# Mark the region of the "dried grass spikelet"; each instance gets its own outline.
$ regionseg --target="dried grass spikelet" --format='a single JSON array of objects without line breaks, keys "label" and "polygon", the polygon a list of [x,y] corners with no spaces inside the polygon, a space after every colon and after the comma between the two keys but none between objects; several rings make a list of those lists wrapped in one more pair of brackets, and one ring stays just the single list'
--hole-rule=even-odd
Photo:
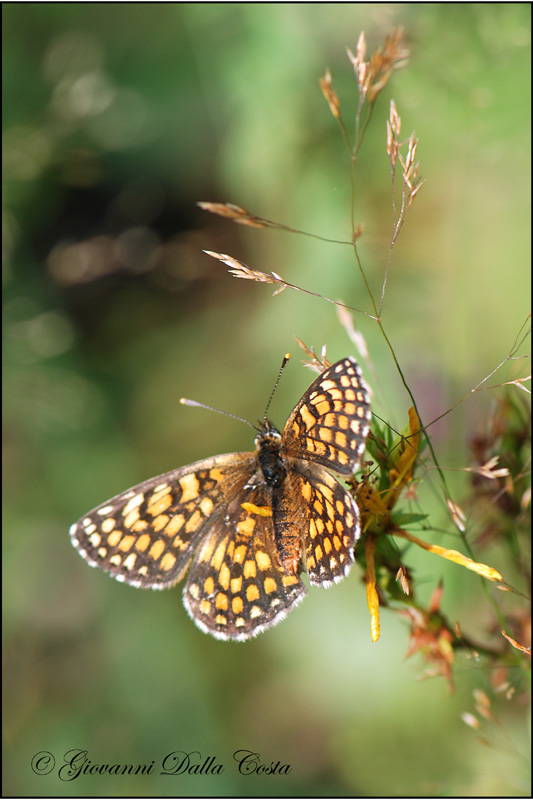
[{"label": "dried grass spikelet", "polygon": [[465,523],[466,521],[466,516],[464,512],[460,506],[455,502],[449,498],[446,499],[446,504],[451,515],[452,520],[460,532],[461,530],[462,534],[466,529]]},{"label": "dried grass spikelet", "polygon": [[206,254],[224,263],[229,267],[229,271],[234,277],[251,280],[264,283],[271,283],[278,284],[279,288],[274,293],[274,295],[279,293],[288,287],[295,288],[291,285],[274,272],[268,273],[253,269],[237,259],[227,254],[218,253],[214,251],[204,250]]},{"label": "dried grass spikelet", "polygon": [[474,473],[489,480],[493,480],[509,476],[509,470],[505,467],[497,469],[495,468],[501,456],[497,455],[492,457],[482,465],[474,467],[468,467],[464,468],[464,471]]},{"label": "dried grass spikelet", "polygon": [[319,374],[332,365],[332,363],[327,357],[327,346],[322,344],[320,356],[317,354],[314,348],[306,345],[302,340],[297,337],[294,337],[298,345],[309,358],[309,361],[304,362],[304,365],[310,368]]},{"label": "dried grass spikelet", "polygon": [[239,224],[243,224],[253,227],[264,228],[269,226],[267,221],[253,214],[240,206],[230,203],[216,203],[208,201],[198,201],[197,204],[201,209],[222,217],[230,219]]},{"label": "dried grass spikelet", "polygon": [[403,68],[407,62],[409,51],[402,45],[403,29],[399,27],[386,37],[384,46],[376,48],[373,52],[369,61],[365,61],[366,53],[366,38],[363,31],[360,35],[358,41],[355,55],[347,48],[348,57],[353,67],[357,82],[360,96],[368,99],[370,103],[374,102],[378,95],[388,83],[394,71]]},{"label": "dried grass spikelet", "polygon": [[408,578],[407,572],[403,564],[398,570],[396,574],[395,579],[400,582],[400,585],[405,595],[409,596],[411,593],[411,589]]},{"label": "dried grass spikelet", "polygon": [[[391,99],[389,117],[387,124],[387,142],[386,147],[394,176],[399,161],[402,171],[403,184],[407,189],[406,210],[411,206],[415,196],[420,190],[424,182],[419,175],[419,164],[416,159],[419,141],[413,131],[407,140],[400,140],[401,118],[398,113],[394,100]],[[404,157],[400,149],[407,144],[407,152]]]},{"label": "dried grass spikelet", "polygon": [[335,119],[341,119],[340,108],[340,104],[338,96],[332,86],[332,79],[330,70],[326,69],[324,76],[319,79],[319,84],[322,91],[323,95],[327,102],[331,112]]}]

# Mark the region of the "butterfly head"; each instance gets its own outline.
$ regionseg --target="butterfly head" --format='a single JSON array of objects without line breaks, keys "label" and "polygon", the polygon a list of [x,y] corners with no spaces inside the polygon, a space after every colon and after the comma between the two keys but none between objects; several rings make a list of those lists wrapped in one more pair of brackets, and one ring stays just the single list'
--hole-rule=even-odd
[{"label": "butterfly head", "polygon": [[258,432],[255,438],[254,442],[257,447],[268,441],[272,441],[278,443],[281,439],[281,435],[277,428],[266,418],[263,422],[259,423]]}]

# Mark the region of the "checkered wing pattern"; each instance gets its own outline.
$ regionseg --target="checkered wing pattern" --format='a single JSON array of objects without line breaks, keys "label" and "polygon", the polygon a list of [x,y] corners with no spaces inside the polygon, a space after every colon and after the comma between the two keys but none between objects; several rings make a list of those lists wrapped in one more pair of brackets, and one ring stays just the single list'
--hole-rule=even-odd
[{"label": "checkered wing pattern", "polygon": [[299,576],[305,567],[311,583],[326,586],[345,577],[353,561],[353,546],[360,533],[356,502],[327,470],[349,475],[354,471],[362,453],[370,416],[368,396],[356,362],[348,357],[330,367],[315,380],[291,414],[281,435],[266,419],[257,436],[255,453],[234,453],[206,459],[146,481],[94,509],[71,528],[72,542],[87,563],[105,570],[117,579],[137,587],[166,588],[187,577],[183,594],[184,605],[195,623],[204,631],[221,639],[244,640],[281,621],[307,591]]},{"label": "checkered wing pattern", "polygon": [[228,505],[227,518],[232,524],[215,525],[202,542],[195,554],[184,592],[184,603],[191,617],[202,630],[222,639],[244,640],[279,622],[304,596],[306,589],[296,572],[283,566],[276,544],[272,513],[263,487],[257,486],[248,491],[245,504],[240,503],[242,496],[236,498]]},{"label": "checkered wing pattern", "polygon": [[[254,453],[235,453],[204,460],[154,478],[123,493],[93,510],[71,528],[71,540],[83,558],[92,566],[103,568],[118,580],[137,587],[166,588],[180,581],[189,568],[189,574],[184,591],[184,603],[190,615],[201,629],[221,639],[245,639],[280,621],[305,593],[305,587],[296,574],[289,574],[282,568],[276,547],[271,513],[265,516],[267,500],[260,486],[244,488],[252,480],[258,466]],[[249,501],[247,507],[253,511],[243,509],[242,501]]]},{"label": "checkered wing pattern", "polygon": [[274,493],[272,502],[276,533],[281,544],[280,551],[288,548],[286,543],[295,542],[297,537],[301,543],[301,557],[311,584],[326,587],[346,576],[354,561],[353,549],[360,532],[358,507],[352,497],[329,472],[317,465],[297,462],[289,473],[287,483],[279,497]]},{"label": "checkered wing pattern", "polygon": [[254,453],[236,453],[207,459],[159,476],[143,483],[119,495],[90,512],[71,528],[71,538],[74,545],[91,566],[97,566],[107,571],[118,580],[140,587],[161,588],[172,586],[182,578],[198,544],[207,531],[224,516],[229,499],[242,494],[244,484],[253,474],[256,467]]},{"label": "checkered wing pattern", "polygon": [[306,392],[289,417],[282,434],[282,453],[294,457],[318,463],[338,473],[349,475],[354,472],[364,451],[371,416],[369,396],[359,367],[354,358],[348,357],[332,365],[320,374]]}]

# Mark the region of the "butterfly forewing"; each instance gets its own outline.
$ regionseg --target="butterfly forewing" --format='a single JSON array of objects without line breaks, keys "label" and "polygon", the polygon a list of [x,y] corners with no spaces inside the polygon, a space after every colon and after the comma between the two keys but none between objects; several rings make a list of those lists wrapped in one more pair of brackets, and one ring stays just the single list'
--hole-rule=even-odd
[{"label": "butterfly forewing", "polygon": [[353,358],[347,357],[328,368],[313,382],[291,414],[285,426],[282,437],[284,453],[302,459],[319,463],[339,473],[350,474],[354,472],[363,453],[370,420],[370,400],[359,367]]},{"label": "butterfly forewing", "polygon": [[164,588],[173,585],[183,577],[197,544],[205,534],[224,513],[224,509],[231,497],[242,493],[244,486],[257,468],[254,453],[234,453],[203,460],[149,480],[119,495],[93,510],[71,528],[71,538],[74,545],[91,566],[97,566],[109,572],[115,578],[135,586],[154,588]]}]

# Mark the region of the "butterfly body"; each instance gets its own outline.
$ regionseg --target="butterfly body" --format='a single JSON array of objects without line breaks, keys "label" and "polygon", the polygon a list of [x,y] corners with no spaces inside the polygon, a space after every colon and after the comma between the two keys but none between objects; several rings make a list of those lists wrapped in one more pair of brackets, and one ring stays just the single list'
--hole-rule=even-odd
[{"label": "butterfly body", "polygon": [[282,485],[286,478],[287,473],[282,461],[281,450],[281,435],[267,419],[263,425],[258,435],[255,440],[257,451],[257,456],[265,482],[272,487],[278,487]]},{"label": "butterfly body", "polygon": [[119,580],[140,587],[163,588],[174,585],[188,573],[183,595],[184,606],[196,624],[204,631],[220,639],[244,640],[277,623],[302,599],[307,589],[299,576],[305,569],[311,584],[327,586],[344,578],[353,562],[353,550],[359,531],[357,503],[328,470],[351,475],[363,451],[370,416],[368,396],[355,360],[348,357],[333,365],[317,378],[294,409],[281,433],[266,419],[255,438],[256,452],[227,454],[206,459],[154,478],[116,497],[89,513],[70,529],[73,544],[90,565],[102,568]]}]

